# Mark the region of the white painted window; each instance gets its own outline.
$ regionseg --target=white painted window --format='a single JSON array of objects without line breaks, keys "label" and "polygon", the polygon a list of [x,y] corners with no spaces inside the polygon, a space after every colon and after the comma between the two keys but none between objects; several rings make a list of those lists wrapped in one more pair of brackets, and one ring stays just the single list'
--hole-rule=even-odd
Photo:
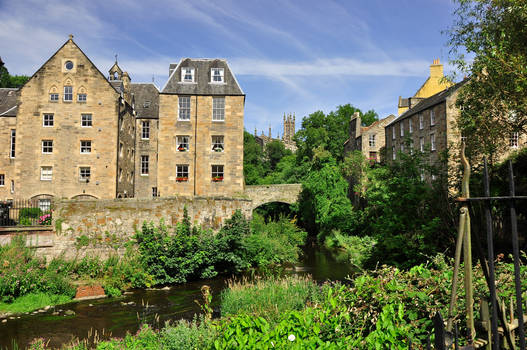
[{"label": "white painted window", "polygon": [[223,97],[213,97],[213,107],[212,120],[215,121],[224,121],[225,119],[225,98]]},{"label": "white painted window", "polygon": [[400,148],[401,152],[404,152],[404,143],[401,143]]},{"label": "white painted window", "polygon": [[178,119],[187,121],[190,120],[190,96],[180,96],[179,99],[179,108]]},{"label": "white painted window", "polygon": [[5,185],[5,174],[0,174],[0,187],[4,187]]},{"label": "white painted window", "polygon": [[73,90],[72,86],[64,86],[64,101],[72,101],[73,99]]},{"label": "white painted window", "polygon": [[79,93],[78,96],[78,102],[86,102],[87,100],[87,94],[85,93]]},{"label": "white painted window", "polygon": [[92,127],[93,123],[92,114],[81,114],[81,126],[84,127]]},{"label": "white painted window", "polygon": [[396,130],[394,125],[392,128],[392,140],[395,140],[396,136]]},{"label": "white painted window", "polygon": [[195,69],[190,67],[184,67],[182,68],[181,69],[181,82],[194,82],[195,73]]},{"label": "white painted window", "polygon": [[144,141],[145,140],[149,139],[150,135],[150,122],[148,121],[142,121],[142,126],[141,137]]},{"label": "white painted window", "polygon": [[189,168],[188,164],[180,164],[176,165],[176,181],[181,182],[187,182],[189,177]]},{"label": "white painted window", "polygon": [[149,156],[147,155],[141,155],[141,175],[148,175],[149,173]]},{"label": "white painted window", "polygon": [[39,178],[43,181],[51,181],[52,179],[52,173],[53,175],[52,167],[50,166],[42,166],[41,169],[41,178]]},{"label": "white painted window", "polygon": [[431,151],[435,151],[436,149],[435,134],[430,134],[430,141],[431,147]]},{"label": "white painted window", "polygon": [[224,177],[224,165],[212,165],[211,167],[211,171],[212,181],[216,182],[220,182],[223,181]]},{"label": "white painted window", "polygon": [[224,68],[212,68],[211,71],[211,82],[214,83],[223,83],[224,81]]},{"label": "white painted window", "polygon": [[80,143],[80,153],[83,154],[90,154],[91,152],[92,145],[91,140],[81,140]]},{"label": "white painted window", "polygon": [[392,146],[392,160],[395,160],[396,159],[396,155],[395,146]]},{"label": "white painted window", "polygon": [[424,137],[420,137],[420,152],[424,152],[424,148],[425,144]]},{"label": "white painted window", "polygon": [[421,131],[424,127],[424,119],[422,114],[421,113],[418,115],[419,121],[419,128]]},{"label": "white painted window", "polygon": [[212,136],[212,151],[217,152],[223,152],[224,150],[224,136],[222,135],[215,135],[217,136]]},{"label": "white painted window", "polygon": [[[89,180],[91,176],[91,168],[89,167],[80,167],[79,170],[79,180],[83,182],[89,182]],[[120,169],[120,174],[122,178],[122,169]]]},{"label": "white painted window", "polygon": [[38,204],[41,211],[45,213],[50,211],[51,209],[51,199],[39,199]]},{"label": "white painted window", "polygon": [[414,143],[413,139],[410,139],[409,148],[410,154],[413,155],[414,153]]},{"label": "white painted window", "polygon": [[53,140],[42,140],[42,153],[45,154],[49,154],[53,153]]},{"label": "white painted window", "polygon": [[375,147],[376,143],[376,134],[370,134],[369,137],[369,146],[371,147]]},{"label": "white painted window", "polygon": [[435,125],[436,121],[435,120],[435,113],[433,109],[431,110],[430,111],[430,124],[431,126]]},{"label": "white painted window", "polygon": [[518,132],[512,132],[510,135],[509,142],[509,146],[512,148],[518,148],[519,134]]},{"label": "white painted window", "polygon": [[400,124],[400,136],[403,137],[404,135],[404,121],[401,121]]},{"label": "white painted window", "polygon": [[43,127],[53,127],[54,125],[54,115],[49,113],[47,113],[43,115]]},{"label": "white painted window", "polygon": [[413,125],[412,118],[410,118],[408,119],[409,129],[409,133],[412,133],[413,131]]},{"label": "white painted window", "polygon": [[189,136],[185,135],[180,135],[176,137],[176,145],[177,151],[182,152],[184,152],[189,150]]},{"label": "white painted window", "polygon": [[48,94],[50,95],[50,101],[55,102],[57,102],[59,99],[59,94],[57,93],[52,93]]}]

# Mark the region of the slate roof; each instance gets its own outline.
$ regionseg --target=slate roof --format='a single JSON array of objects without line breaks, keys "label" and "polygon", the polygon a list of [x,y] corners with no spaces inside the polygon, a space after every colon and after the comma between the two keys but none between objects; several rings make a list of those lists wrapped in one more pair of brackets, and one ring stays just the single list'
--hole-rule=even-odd
[{"label": "slate roof", "polygon": [[[184,58],[176,66],[162,90],[161,93],[174,94],[203,95],[236,95],[245,96],[226,60],[222,59],[198,59]],[[195,69],[195,83],[185,83],[181,82],[181,67],[189,67]],[[211,79],[211,68],[224,68],[224,83],[210,83]],[[171,64],[169,70],[175,65]]]},{"label": "slate roof", "polygon": [[405,112],[386,126],[387,127],[398,122],[399,121],[407,118],[425,110],[444,101],[457,90],[468,81],[468,78],[458,83],[429,97],[424,99],[418,103],[413,107]]},{"label": "slate roof", "polygon": [[17,88],[0,88],[0,116],[4,117],[16,117],[18,108],[17,104],[18,90]]},{"label": "slate roof", "polygon": [[132,83],[130,88],[135,100],[135,109],[137,118],[148,119],[159,119],[159,91],[156,85],[152,83]]},{"label": "slate roof", "polygon": [[123,84],[121,80],[108,80],[111,86],[119,93],[121,93],[123,90]]}]

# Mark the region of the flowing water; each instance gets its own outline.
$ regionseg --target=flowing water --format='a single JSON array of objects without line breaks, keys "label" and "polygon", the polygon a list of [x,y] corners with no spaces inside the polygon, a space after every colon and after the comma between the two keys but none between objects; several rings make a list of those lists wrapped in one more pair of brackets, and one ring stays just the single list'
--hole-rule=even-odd
[{"label": "flowing water", "polygon": [[[0,349],[13,349],[13,344],[17,344],[19,348],[25,348],[34,338],[43,338],[49,341],[49,347],[58,347],[75,339],[93,338],[96,332],[101,338],[107,338],[110,333],[112,337],[123,337],[127,332],[135,333],[141,323],[147,322],[162,325],[168,320],[187,319],[192,319],[195,314],[199,313],[200,309],[195,300],[201,300],[200,287],[205,284],[211,287],[213,295],[213,307],[218,311],[219,303],[218,295],[226,285],[227,277],[218,277],[213,279],[197,281],[174,286],[167,290],[135,290],[117,298],[109,298],[76,302],[58,306],[42,313],[26,315],[22,315],[18,318],[8,319],[6,323],[0,323]],[[334,280],[344,280],[349,274],[355,272],[354,268],[345,261],[326,251],[314,248],[306,248],[305,253],[300,263],[288,270],[288,273],[309,274],[317,281]],[[67,310],[73,311],[75,315],[64,315]]]}]

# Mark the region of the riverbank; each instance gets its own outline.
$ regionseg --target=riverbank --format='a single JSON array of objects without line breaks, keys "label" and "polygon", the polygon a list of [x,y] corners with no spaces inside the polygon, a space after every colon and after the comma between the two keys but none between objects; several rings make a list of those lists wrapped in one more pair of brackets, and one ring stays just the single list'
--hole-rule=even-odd
[{"label": "riverbank", "polygon": [[[425,264],[421,264],[406,271],[386,266],[356,276],[352,285],[337,283],[325,283],[321,285],[304,276],[273,277],[229,283],[229,288],[219,295],[213,293],[211,298],[206,297],[200,300],[202,308],[201,316],[191,321],[176,321],[157,328],[155,323],[143,324],[138,332],[121,338],[101,337],[96,341],[98,349],[144,349],[236,349],[241,347],[262,349],[275,348],[370,349],[383,345],[393,349],[406,349],[411,339],[413,346],[425,345],[432,328],[432,316],[439,311],[445,316],[448,307],[452,278],[452,266],[442,255]],[[500,296],[505,299],[513,292],[511,263],[497,262],[496,272],[502,286]],[[476,301],[486,295],[486,284],[480,268],[476,266],[474,270],[474,288]],[[67,349],[87,349],[87,345],[95,339],[72,343]],[[217,300],[222,314],[216,319],[211,319],[212,304]],[[459,314],[464,313],[464,299],[458,298],[456,308]],[[527,280],[527,270],[522,266],[522,280]],[[463,332],[464,322],[459,322],[460,332]],[[34,349],[47,349],[40,345]]]}]

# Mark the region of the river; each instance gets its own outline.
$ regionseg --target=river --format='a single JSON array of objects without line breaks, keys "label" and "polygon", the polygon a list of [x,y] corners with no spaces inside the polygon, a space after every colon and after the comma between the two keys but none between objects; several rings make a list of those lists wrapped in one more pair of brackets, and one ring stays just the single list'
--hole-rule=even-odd
[{"label": "river", "polygon": [[[162,325],[168,320],[187,319],[192,319],[194,315],[200,312],[199,306],[193,301],[201,299],[200,287],[205,284],[211,287],[213,295],[213,307],[218,311],[219,303],[219,295],[226,286],[227,277],[223,276],[212,279],[196,281],[173,286],[169,289],[145,290],[134,290],[120,297],[81,301],[58,306],[42,313],[21,316],[0,324],[0,349],[13,349],[13,344],[17,344],[19,348],[25,348],[34,338],[43,338],[49,341],[49,346],[54,348],[70,342],[74,339],[80,339],[93,338],[95,332],[106,339],[110,333],[112,337],[123,337],[127,332],[135,333],[141,323],[147,322]],[[324,250],[313,248],[306,248],[300,263],[286,273],[310,274],[314,280],[321,282],[327,280],[343,280],[354,271],[353,267],[345,262],[340,261],[332,254]],[[76,315],[64,316],[65,310],[72,310]]]}]

